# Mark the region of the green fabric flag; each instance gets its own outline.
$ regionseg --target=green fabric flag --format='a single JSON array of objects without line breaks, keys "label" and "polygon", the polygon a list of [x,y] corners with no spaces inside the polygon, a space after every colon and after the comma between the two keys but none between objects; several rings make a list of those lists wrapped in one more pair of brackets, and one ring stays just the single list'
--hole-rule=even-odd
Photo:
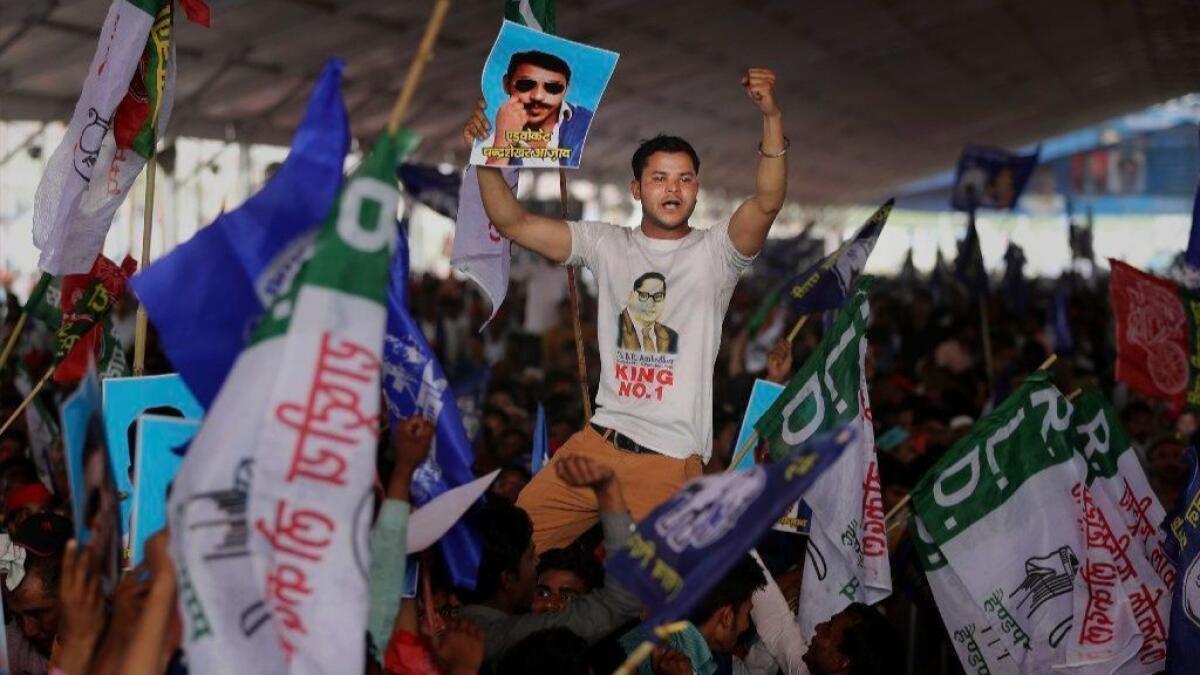
[{"label": "green fabric flag", "polygon": [[505,18],[536,30],[550,34],[556,34],[556,15],[555,0],[505,0]]}]

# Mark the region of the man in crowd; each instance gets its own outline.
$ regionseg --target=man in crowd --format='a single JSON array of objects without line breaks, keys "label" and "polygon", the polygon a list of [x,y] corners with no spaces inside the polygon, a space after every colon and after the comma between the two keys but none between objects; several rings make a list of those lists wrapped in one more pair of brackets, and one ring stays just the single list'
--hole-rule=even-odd
[{"label": "man in crowd", "polygon": [[[634,349],[621,339],[619,321],[598,320],[601,373],[596,411],[590,425],[573,436],[556,454],[554,462],[573,456],[589,457],[615,470],[625,486],[634,518],[640,519],[692,477],[699,475],[712,450],[713,374],[725,313],[738,278],[760,250],[785,197],[787,144],[775,95],[775,74],[757,67],[746,72],[740,82],[761,115],[763,129],[755,192],[728,220],[705,231],[690,227],[699,188],[700,158],[690,144],[678,137],[660,136],[643,143],[633,155],[630,194],[643,204],[641,226],[633,230],[601,222],[571,222],[533,214],[521,207],[498,170],[481,166],[477,176],[485,212],[501,234],[553,261],[586,266],[595,274],[599,288],[598,317],[616,317],[622,313],[622,302],[652,279],[656,289],[642,289],[650,302],[663,295],[653,321],[672,327],[675,350],[662,349],[653,330],[654,350]],[[596,502],[590,491],[566,484],[555,472],[543,471],[527,486],[518,503],[532,518],[537,551],[567,545],[596,522]],[[467,141],[487,137],[490,128],[480,105],[463,130]]]},{"label": "man in crowd", "polygon": [[574,599],[604,586],[604,567],[590,554],[577,545],[566,548],[548,550],[541,555],[537,567],[537,582],[531,611],[535,614],[555,613],[564,610]]},{"label": "man in crowd", "polygon": [[[485,662],[494,665],[512,646],[538,631],[560,627],[567,628],[590,644],[599,640],[622,624],[636,618],[641,610],[641,602],[612,579],[606,579],[605,587],[574,599],[567,607],[556,613],[529,614],[535,595],[535,558],[531,524],[525,512],[500,500],[492,500],[482,509],[476,524],[482,539],[482,551],[473,603],[462,607],[460,616],[475,623],[485,633]],[[618,478],[609,467],[581,455],[554,462],[554,469],[565,484],[591,490],[599,506],[607,553],[610,558],[623,548],[632,525]]]}]

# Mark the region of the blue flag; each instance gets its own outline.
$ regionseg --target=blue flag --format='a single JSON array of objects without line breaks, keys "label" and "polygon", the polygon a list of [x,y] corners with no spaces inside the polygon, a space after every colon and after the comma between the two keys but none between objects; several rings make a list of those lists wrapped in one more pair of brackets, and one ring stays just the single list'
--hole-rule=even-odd
[{"label": "blue flag", "polygon": [[1065,279],[1060,279],[1055,287],[1049,313],[1048,321],[1053,344],[1054,353],[1061,356],[1073,354],[1074,349],[1073,334],[1070,326],[1068,310],[1070,297],[1069,281]]},{"label": "blue flag", "polygon": [[[435,421],[436,435],[429,457],[416,471],[412,480],[412,493],[415,505],[419,507],[448,490],[472,481],[473,452],[461,419],[453,390],[449,386],[442,368],[409,309],[408,296],[409,251],[406,233],[397,238],[397,249],[392,266],[392,279],[388,291],[388,313],[383,355],[383,385],[391,423],[416,414]],[[478,539],[464,520],[460,520],[440,540],[441,551],[453,584],[474,589],[481,550]]]},{"label": "blue flag", "polygon": [[540,402],[538,405],[533,440],[533,444],[531,456],[531,473],[536,475],[549,460],[548,434],[544,407]]},{"label": "blue flag", "polygon": [[792,302],[793,311],[799,315],[807,315],[843,307],[873,248],[893,208],[894,200],[890,199],[873,214],[854,236],[837,250],[794,278],[785,290]]},{"label": "blue flag", "polygon": [[330,59],[312,92],[305,116],[294,137],[290,154],[266,185],[236,210],[222,214],[211,224],[129,281],[157,330],[167,356],[201,404],[208,408],[247,342],[254,325],[274,297],[286,289],[293,274],[301,267],[311,236],[333,205],[342,185],[342,169],[349,142],[347,115],[340,90],[343,63]]},{"label": "blue flag", "polygon": [[397,173],[405,193],[424,205],[444,216],[453,219],[457,217],[461,179],[461,172],[455,171],[444,175],[437,167],[423,164],[404,163],[399,166]]},{"label": "blue flag", "polygon": [[1195,268],[1200,268],[1200,185],[1198,185],[1193,205],[1192,222],[1186,254],[1185,258],[1188,264]]},{"label": "blue flag", "polygon": [[1031,155],[1018,155],[1003,149],[978,145],[967,145],[958,162],[951,203],[954,209],[971,212],[978,208],[1010,209],[1015,205],[1037,164],[1040,147]]},{"label": "blue flag", "polygon": [[1166,671],[1169,675],[1182,675],[1195,672],[1197,657],[1200,653],[1200,459],[1197,455],[1197,449],[1193,446],[1188,451],[1190,478],[1174,513],[1169,514],[1162,525],[1167,531],[1165,545],[1167,553],[1174,563],[1176,572],[1169,625]]},{"label": "blue flag", "polygon": [[685,618],[727,572],[842,454],[861,440],[856,431],[847,427],[831,433],[816,435],[778,462],[759,464],[745,470],[711,475],[691,480],[638,524],[628,543],[611,561],[608,571],[628,590],[644,602],[650,614],[644,625],[652,628]]},{"label": "blue flag", "polygon": [[989,286],[987,274],[984,264],[973,211],[971,212],[966,235],[959,245],[957,257],[955,263],[955,276],[968,290],[972,299],[976,301],[988,294]]}]

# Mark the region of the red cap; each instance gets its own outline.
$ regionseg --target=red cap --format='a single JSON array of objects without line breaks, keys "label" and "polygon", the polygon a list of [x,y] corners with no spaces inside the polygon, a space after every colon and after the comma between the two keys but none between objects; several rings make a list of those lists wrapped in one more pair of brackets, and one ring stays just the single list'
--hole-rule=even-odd
[{"label": "red cap", "polygon": [[43,504],[52,500],[53,494],[40,482],[34,482],[9,489],[5,496],[5,513],[10,513],[29,504]]}]

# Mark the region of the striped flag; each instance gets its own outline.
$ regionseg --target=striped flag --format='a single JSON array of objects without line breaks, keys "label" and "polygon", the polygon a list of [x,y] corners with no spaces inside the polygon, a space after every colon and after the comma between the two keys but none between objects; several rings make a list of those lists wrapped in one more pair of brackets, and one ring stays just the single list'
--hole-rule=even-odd
[{"label": "striped flag", "polygon": [[364,671],[368,605],[367,563],[380,406],[380,367],[386,316],[386,291],[399,194],[394,175],[401,144],[396,134],[384,134],[345,186],[314,241],[312,254],[286,292],[272,304],[220,390],[175,479],[170,506],[173,557],[176,563],[189,667],[200,673],[355,673]]}]

